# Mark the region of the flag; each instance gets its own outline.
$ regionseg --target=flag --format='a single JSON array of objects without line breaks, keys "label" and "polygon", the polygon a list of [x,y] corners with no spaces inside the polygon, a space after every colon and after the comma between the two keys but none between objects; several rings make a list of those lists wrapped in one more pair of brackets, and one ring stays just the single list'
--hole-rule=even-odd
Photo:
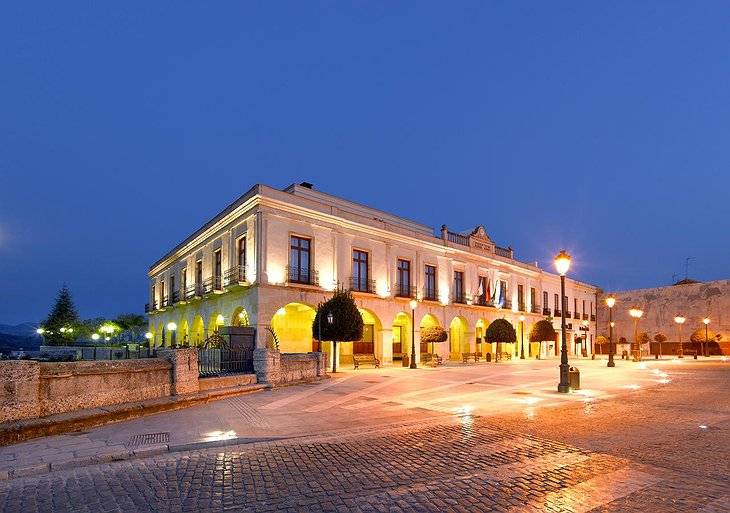
[{"label": "flag", "polygon": [[491,302],[492,301],[492,297],[490,283],[488,277],[486,277],[485,276],[484,281],[486,281],[487,286],[486,295],[486,300]]},{"label": "flag", "polygon": [[483,278],[480,277],[479,280],[477,295],[477,297],[481,297],[484,293],[483,286]]}]

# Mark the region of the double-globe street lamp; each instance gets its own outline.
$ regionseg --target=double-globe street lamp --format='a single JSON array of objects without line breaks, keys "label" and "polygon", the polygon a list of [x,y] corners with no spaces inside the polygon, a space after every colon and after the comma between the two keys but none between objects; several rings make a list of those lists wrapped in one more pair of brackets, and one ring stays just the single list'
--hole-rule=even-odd
[{"label": "double-globe street lamp", "polygon": [[417,300],[413,299],[409,302],[412,312],[412,327],[411,331],[412,333],[412,338],[411,359],[409,367],[411,369],[416,369],[417,367],[416,361],[415,342],[415,309],[417,305]]},{"label": "double-globe street lamp", "polygon": [[633,361],[637,362],[641,360],[641,346],[638,339],[638,320],[642,317],[644,312],[641,308],[637,306],[633,306],[629,311],[630,315],[634,318],[634,338],[635,348],[633,352]]},{"label": "double-globe street lamp", "polygon": [[568,354],[566,336],[565,307],[565,276],[569,269],[571,258],[563,249],[555,259],[556,268],[561,278],[561,295],[563,306],[561,309],[561,335],[562,339],[561,346],[560,381],[558,385],[558,392],[563,393],[570,393]]},{"label": "double-globe street lamp", "polygon": [[674,319],[678,326],[679,334],[679,346],[677,352],[677,358],[683,358],[683,351],[681,331],[682,324],[686,321],[686,318],[679,313]]},{"label": "double-globe street lamp", "polygon": [[705,346],[704,351],[703,353],[705,357],[709,357],[708,334],[708,326],[710,322],[710,317],[706,317],[702,320],[705,325],[705,332],[706,330],[705,337]]},{"label": "double-globe street lamp", "polygon": [[615,352],[613,340],[613,329],[614,325],[613,316],[613,308],[615,304],[615,299],[613,295],[609,295],[605,301],[609,309],[609,351],[607,367],[615,367],[614,356]]}]

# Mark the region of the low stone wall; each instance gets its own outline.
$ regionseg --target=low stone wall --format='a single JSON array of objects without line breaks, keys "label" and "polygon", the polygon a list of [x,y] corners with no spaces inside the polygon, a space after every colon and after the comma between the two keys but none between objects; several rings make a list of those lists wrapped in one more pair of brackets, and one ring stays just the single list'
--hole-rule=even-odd
[{"label": "low stone wall", "polygon": [[283,354],[273,350],[264,348],[254,349],[254,366],[258,383],[277,385],[294,383],[304,380],[311,380],[327,376],[326,353],[305,353]]},{"label": "low stone wall", "polygon": [[208,377],[199,379],[199,390],[202,391],[216,390],[233,387],[240,386],[252,385],[257,383],[257,378],[255,374],[235,374],[235,375],[216,377]]}]

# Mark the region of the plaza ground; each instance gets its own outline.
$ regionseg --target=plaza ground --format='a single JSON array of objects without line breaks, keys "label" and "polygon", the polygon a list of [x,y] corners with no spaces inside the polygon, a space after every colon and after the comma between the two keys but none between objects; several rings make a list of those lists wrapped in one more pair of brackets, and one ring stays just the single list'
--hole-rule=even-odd
[{"label": "plaza ground", "polygon": [[[344,372],[322,382],[225,399],[210,404],[96,428],[87,432],[47,438],[0,449],[0,470],[7,474],[0,482],[0,505],[4,511],[587,511],[730,511],[730,471],[727,461],[730,454],[730,362],[713,359],[618,362],[616,369],[607,369],[604,362],[584,359],[571,362],[580,367],[583,391],[568,395],[556,393],[558,360],[505,362],[498,364],[450,364],[437,369],[395,367]],[[125,461],[111,462],[110,454]]]}]

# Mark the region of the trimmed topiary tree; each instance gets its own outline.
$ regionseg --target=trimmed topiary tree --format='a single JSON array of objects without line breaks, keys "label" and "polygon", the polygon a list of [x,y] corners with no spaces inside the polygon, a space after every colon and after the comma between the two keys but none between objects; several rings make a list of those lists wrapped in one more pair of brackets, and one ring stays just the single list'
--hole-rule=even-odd
[{"label": "trimmed topiary tree", "polygon": [[604,336],[600,335],[596,338],[595,342],[599,347],[599,352],[602,356],[603,350],[602,346],[608,343],[608,339]]},{"label": "trimmed topiary tree", "polygon": [[[350,291],[338,288],[330,299],[318,305],[312,328],[313,337],[320,340],[329,340],[333,342],[333,372],[336,372],[337,354],[337,342],[354,342],[362,339],[364,322]],[[333,321],[331,326],[328,321],[328,313],[332,313]],[[319,330],[321,325],[321,334]]]},{"label": "trimmed topiary tree", "polygon": [[[706,339],[709,347],[709,342],[715,342],[716,338],[716,334],[711,330],[707,329],[707,332],[705,331],[706,327],[702,326],[694,331],[690,336],[690,341],[695,345],[694,349],[697,349],[697,346],[699,346],[701,350],[701,354],[709,354],[708,348],[703,349]],[[707,333],[707,339],[705,338]]]},{"label": "trimmed topiary tree", "polygon": [[539,349],[537,357],[539,358],[541,353],[541,345],[543,341],[554,341],[556,336],[556,332],[551,322],[545,319],[537,322],[532,325],[527,339],[531,342],[535,342],[539,343]]},{"label": "trimmed topiary tree", "polygon": [[428,327],[421,328],[420,333],[420,339],[422,343],[432,343],[431,352],[432,354],[434,349],[433,344],[436,343],[444,342],[448,340],[448,332],[440,326],[430,326]]},{"label": "trimmed topiary tree", "polygon": [[661,358],[662,355],[662,344],[666,341],[668,337],[663,333],[659,332],[654,336],[654,340],[659,344],[659,353],[658,353]]}]

